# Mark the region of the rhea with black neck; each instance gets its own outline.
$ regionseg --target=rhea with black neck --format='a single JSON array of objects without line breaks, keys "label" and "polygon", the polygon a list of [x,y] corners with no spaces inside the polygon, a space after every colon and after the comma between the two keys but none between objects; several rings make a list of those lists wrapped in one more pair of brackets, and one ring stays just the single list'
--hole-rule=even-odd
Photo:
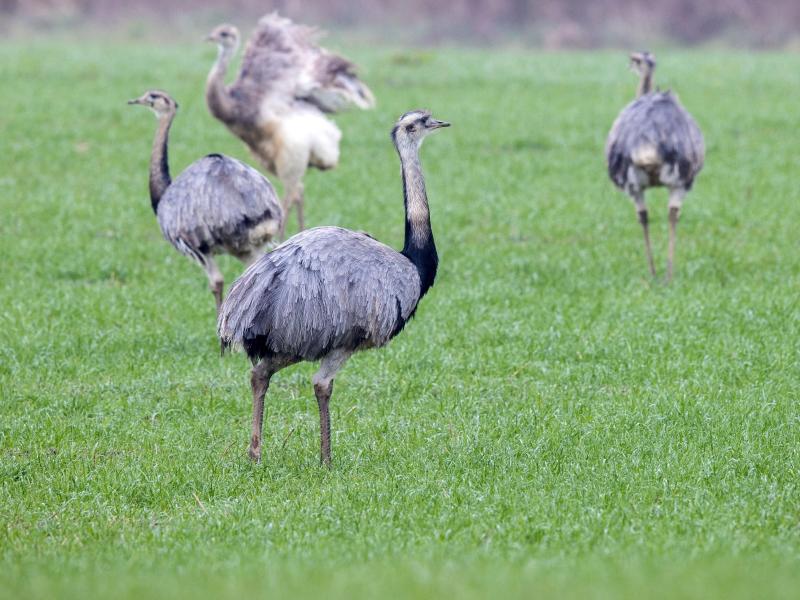
[{"label": "rhea with black neck", "polygon": [[430,214],[424,178],[420,161],[420,147],[426,135],[436,129],[449,126],[449,123],[435,119],[426,111],[412,111],[402,116],[392,131],[392,138],[400,158],[403,186],[405,214],[405,243],[401,253],[413,263],[419,273],[421,284],[421,298],[433,284],[437,271],[438,257],[431,227]]},{"label": "rhea with black neck", "polygon": [[391,137],[401,160],[405,210],[405,245],[400,253],[364,233],[338,227],[316,227],[297,234],[257,261],[233,285],[219,313],[218,332],[223,347],[242,347],[254,364],[250,378],[253,397],[253,419],[248,454],[255,462],[261,459],[264,400],[271,378],[284,367],[303,361],[320,361],[320,368],[312,379],[320,416],[320,459],[325,466],[331,463],[329,405],[335,376],[351,355],[360,351],[384,346],[402,331],[415,312],[421,298],[432,286],[436,273],[438,260],[431,229],[428,201],[419,156],[421,143],[429,133],[450,124],[433,118],[428,111],[416,110],[404,114],[395,124]]}]

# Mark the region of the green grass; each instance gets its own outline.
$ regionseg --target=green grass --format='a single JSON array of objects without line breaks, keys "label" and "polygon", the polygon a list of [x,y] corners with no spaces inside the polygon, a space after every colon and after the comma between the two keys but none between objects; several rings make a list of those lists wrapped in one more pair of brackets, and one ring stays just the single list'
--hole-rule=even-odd
[{"label": "green grass", "polygon": [[[363,229],[398,248],[402,243],[402,205],[398,163],[387,132],[400,112],[423,105],[455,126],[428,140],[422,152],[441,262],[439,279],[404,332],[386,348],[355,356],[340,374],[332,401],[334,469],[318,466],[318,421],[308,364],[285,370],[274,379],[266,403],[264,461],[256,466],[245,459],[250,413],[248,362],[241,356],[218,357],[213,304],[203,273],[163,241],[147,199],[147,163],[155,119],[124,101],[154,86],[169,90],[181,104],[170,145],[173,174],[211,150],[250,160],[241,144],[207,114],[201,90],[213,49],[199,45],[8,43],[0,46],[0,141],[4,163],[0,177],[0,597],[250,596],[367,598],[556,596],[744,598],[797,597],[800,586],[800,310],[797,91],[800,87],[800,55],[660,52],[658,83],[676,88],[707,136],[707,164],[685,206],[679,229],[676,278],[672,285],[649,281],[635,210],[606,178],[602,148],[609,125],[636,88],[622,52],[556,54],[441,49],[412,56],[381,48],[350,50],[379,99],[379,109],[337,117],[344,134],[340,168],[307,176],[307,221]],[[657,267],[664,269],[667,229],[665,192],[649,194]],[[242,270],[234,260],[221,261],[228,283]]]}]

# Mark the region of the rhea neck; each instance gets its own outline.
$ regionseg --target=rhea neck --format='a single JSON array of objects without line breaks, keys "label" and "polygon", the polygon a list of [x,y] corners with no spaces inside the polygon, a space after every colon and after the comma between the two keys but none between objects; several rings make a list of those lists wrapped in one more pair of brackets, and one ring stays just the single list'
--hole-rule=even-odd
[{"label": "rhea neck", "polygon": [[209,108],[214,116],[222,120],[225,120],[233,117],[233,108],[231,105],[231,99],[224,83],[225,77],[227,73],[229,65],[236,51],[237,46],[221,46],[220,44],[217,58],[210,71],[207,79],[206,92],[206,97]]},{"label": "rhea neck", "polygon": [[640,80],[638,86],[637,93],[637,97],[640,97],[651,92],[652,91],[653,69],[652,67],[646,66],[642,72],[640,76]]},{"label": "rhea neck", "polygon": [[401,162],[405,212],[405,243],[401,253],[413,263],[419,273],[421,284],[420,298],[433,285],[437,270],[438,258],[431,227],[429,208],[424,179],[419,156],[419,144],[415,140],[395,138],[395,143]]},{"label": "rhea neck", "polygon": [[157,131],[154,138],[150,164],[150,173],[149,184],[151,200],[153,211],[157,212],[158,205],[163,195],[171,183],[168,160],[168,137],[170,128],[176,112],[172,110],[167,113],[159,115]]}]

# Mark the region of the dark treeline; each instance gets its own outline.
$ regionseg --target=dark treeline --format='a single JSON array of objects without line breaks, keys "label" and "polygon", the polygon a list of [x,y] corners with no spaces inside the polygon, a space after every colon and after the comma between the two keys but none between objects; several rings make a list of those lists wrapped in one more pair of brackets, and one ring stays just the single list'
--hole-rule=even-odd
[{"label": "dark treeline", "polygon": [[205,22],[226,17],[240,23],[274,9],[297,19],[319,23],[331,28],[378,30],[392,34],[398,38],[409,37],[431,42],[451,40],[481,44],[508,37],[523,36],[528,43],[552,47],[586,47],[637,43],[646,40],[693,44],[714,41],[757,47],[797,44],[800,39],[800,0],[713,0],[705,2],[694,0],[519,0],[274,0],[19,0],[0,0],[0,16],[6,23],[16,21],[33,25],[52,26],[97,22],[104,23],[134,19],[144,20]]}]

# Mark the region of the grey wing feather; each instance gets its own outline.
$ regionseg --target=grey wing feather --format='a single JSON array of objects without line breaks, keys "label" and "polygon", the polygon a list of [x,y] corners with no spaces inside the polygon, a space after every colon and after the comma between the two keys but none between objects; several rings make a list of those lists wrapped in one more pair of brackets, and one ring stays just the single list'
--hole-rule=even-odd
[{"label": "grey wing feather", "polygon": [[221,309],[218,324],[218,334],[226,345],[243,346],[251,358],[275,354],[315,361],[337,347],[354,350],[383,345],[399,332],[415,311],[420,295],[420,280],[417,270],[405,256],[366,235],[337,227],[318,227],[300,233],[254,263],[233,285]]},{"label": "grey wing feather", "polygon": [[690,188],[695,177],[703,167],[705,150],[703,136],[697,124],[691,116],[681,105],[672,92],[655,92],[643,96],[630,103],[620,114],[614,123],[607,139],[606,152],[609,175],[616,185],[625,188],[631,166],[654,171],[668,167],[660,173],[674,173],[674,181],[659,181],[660,184],[677,185]]},{"label": "grey wing feather", "polygon": [[262,17],[256,29],[248,42],[239,76],[231,89],[231,93],[264,99],[268,97],[274,100],[287,102],[304,101],[315,105],[324,112],[337,112],[352,104],[362,108],[372,108],[375,103],[374,96],[367,86],[358,79],[354,64],[339,56],[333,54],[316,44],[320,33],[316,29],[297,24],[274,13]]},{"label": "grey wing feather", "polygon": [[279,226],[282,219],[282,210],[273,186],[256,170],[237,160],[219,155],[209,155],[193,163],[171,183],[158,205],[157,217],[165,238],[183,253],[198,260],[197,253],[204,254],[241,247],[244,251],[250,242],[250,232],[259,225],[272,220]]}]

